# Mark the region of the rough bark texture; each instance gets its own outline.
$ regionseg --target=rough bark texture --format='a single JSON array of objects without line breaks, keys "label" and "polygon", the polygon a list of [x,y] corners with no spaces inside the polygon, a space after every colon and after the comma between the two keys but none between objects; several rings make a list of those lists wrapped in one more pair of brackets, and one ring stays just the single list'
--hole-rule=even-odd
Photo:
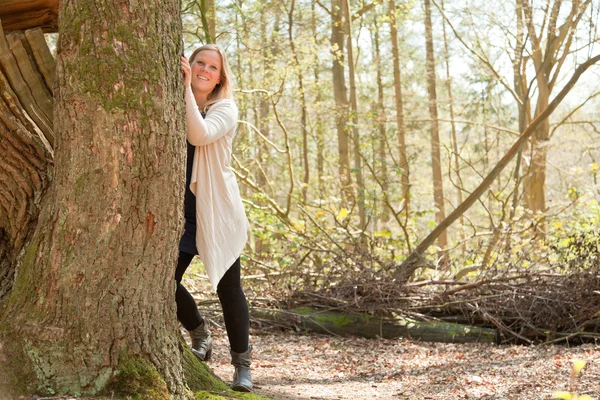
[{"label": "rough bark texture", "polygon": [[[146,2],[130,5],[108,1],[70,1],[61,3],[61,22],[58,49],[55,121],[56,141],[54,180],[50,193],[45,197],[37,228],[18,259],[15,285],[2,310],[1,320],[4,357],[8,358],[11,369],[2,371],[14,379],[8,383],[20,391],[43,394],[96,394],[106,390],[131,391],[117,377],[130,372],[141,372],[150,380],[139,389],[143,398],[183,397],[189,392],[184,383],[184,365],[175,312],[173,272],[180,232],[185,152],[182,91],[179,60],[181,37],[180,3],[166,0],[159,6]],[[41,191],[40,172],[50,167],[35,169],[35,162],[48,156],[40,144],[12,151],[24,159],[29,152],[30,178],[21,178],[13,171],[11,177],[38,184],[33,189]],[[27,136],[28,128],[23,129],[0,111],[9,134],[0,141],[1,147],[12,142],[6,138]],[[35,199],[21,182],[15,195]],[[4,103],[8,105],[5,85],[1,84]],[[12,209],[6,212],[12,218],[19,214]],[[4,228],[2,244],[7,236]],[[23,41],[17,36],[14,43]]]},{"label": "rough bark texture", "polygon": [[56,32],[58,28],[58,0],[0,0],[0,19],[2,19],[2,24],[5,31],[22,30],[40,27],[46,32]]}]

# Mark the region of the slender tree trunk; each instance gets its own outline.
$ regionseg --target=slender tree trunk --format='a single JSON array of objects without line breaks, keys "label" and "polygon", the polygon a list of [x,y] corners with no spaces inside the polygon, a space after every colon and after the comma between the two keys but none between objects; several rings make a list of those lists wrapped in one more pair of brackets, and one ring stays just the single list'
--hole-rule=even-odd
[{"label": "slender tree trunk", "polygon": [[[527,90],[526,68],[527,58],[523,56],[524,49],[524,38],[525,32],[523,18],[523,9],[521,4],[521,0],[515,0],[515,6],[517,27],[516,40],[516,44],[513,57],[513,74],[514,88],[517,98],[519,133],[523,133],[530,121],[530,102]],[[514,178],[515,185],[510,215],[510,221],[514,218],[520,197],[519,192],[521,180],[521,171],[522,149],[519,149],[516,159]]]},{"label": "slender tree trunk", "polygon": [[301,116],[300,127],[302,134],[302,160],[304,168],[302,195],[303,203],[307,203],[307,194],[310,178],[310,174],[308,140],[307,117],[307,112],[306,99],[303,78],[303,72],[296,50],[293,35],[293,29],[295,0],[292,0],[289,12],[288,13],[288,33],[291,52],[297,70],[301,107]]},{"label": "slender tree trunk", "polygon": [[332,71],[334,98],[336,107],[335,114],[338,143],[339,161],[339,172],[341,180],[343,196],[344,199],[353,201],[353,196],[351,188],[352,182],[350,174],[349,149],[348,114],[348,105],[347,90],[344,69],[344,33],[343,2],[347,0],[332,0],[331,5],[332,18],[331,33],[331,51],[333,56]]},{"label": "slender tree trunk", "polygon": [[[260,188],[273,197],[275,194],[269,181],[271,172],[270,150],[268,144],[261,139],[258,147],[257,168],[257,183]],[[272,61],[274,57],[273,46],[273,38],[268,39],[266,14],[265,16],[264,9],[260,16],[261,32],[261,36],[265,45],[262,48],[262,57],[264,61],[264,67],[262,83],[262,88],[268,88],[271,83],[273,72]],[[256,125],[264,137],[268,139],[270,136],[270,123],[271,109],[270,100],[265,94],[261,94],[258,106],[258,119]],[[262,238],[256,237],[255,250],[258,257],[268,257],[270,250],[270,246],[268,242]],[[278,24],[277,20],[274,24]]]},{"label": "slender tree trunk", "polygon": [[[387,140],[386,129],[386,111],[384,105],[384,90],[382,80],[382,72],[380,44],[380,37],[378,15],[374,16],[374,56],[376,67],[376,76],[378,100],[376,104],[376,108],[378,112],[377,124],[377,128],[379,136],[376,141],[377,149],[374,153],[378,155],[375,158],[379,167],[377,171],[381,184],[381,189],[385,195],[389,190],[389,184],[386,147]],[[381,214],[380,219],[384,224],[388,222],[392,211],[388,206],[384,206]]]},{"label": "slender tree trunk", "polygon": [[200,9],[202,24],[202,28],[204,32],[204,39],[206,44],[215,43],[216,39],[216,20],[215,7],[214,0],[200,0]]},{"label": "slender tree trunk", "polygon": [[[237,86],[241,88],[246,88],[246,75],[242,60],[242,46],[241,35],[236,35],[235,46],[236,44],[235,59],[235,70]],[[233,146],[238,149],[241,147],[245,149],[251,148],[255,145],[250,146],[250,129],[248,129],[247,125],[241,124],[238,127],[238,134],[236,135],[237,145]],[[249,121],[248,109],[250,102],[243,96],[237,99],[237,103],[239,110],[239,119],[242,121]],[[245,29],[238,13],[235,13],[235,25],[239,30]],[[249,195],[248,187],[247,185],[240,185],[240,193],[243,199]],[[238,0],[237,5],[241,11],[243,7],[243,0]]]},{"label": "slender tree trunk", "polygon": [[[452,87],[452,79],[450,73],[450,59],[446,29],[446,22],[444,18],[442,26],[443,30],[444,50],[446,73],[446,84],[449,101],[449,109],[451,124],[451,142],[454,166],[454,173],[456,177],[457,191],[457,205],[463,203],[463,193],[464,187],[460,173],[460,160],[459,156],[460,152],[458,145],[454,109],[454,101]],[[460,217],[460,229],[459,229],[461,241],[463,242],[462,250],[465,251],[464,243],[466,236],[463,228],[464,224],[464,217],[462,214]],[[444,1],[442,0],[441,3],[442,9],[444,9]]]},{"label": "slender tree trunk", "polygon": [[[257,172],[257,184],[267,192],[268,173],[269,161],[269,147],[263,140],[258,147],[258,156],[257,160],[260,168]],[[256,125],[264,137],[269,138],[270,134],[269,114],[270,110],[270,103],[266,95],[260,95],[258,110],[258,119]],[[262,52],[262,56],[265,61],[264,73],[263,74],[262,86],[265,87],[269,84],[272,73],[271,66],[271,55],[269,46],[264,45]],[[263,43],[268,43],[267,34],[267,28],[266,17],[263,12],[260,17],[261,35]],[[274,193],[268,192],[272,195]]]},{"label": "slender tree trunk", "polygon": [[[540,125],[533,136],[531,143],[531,150],[532,154],[530,172],[526,180],[525,188],[527,208],[534,212],[544,212],[546,209],[545,190],[547,155],[547,146],[549,139],[549,120],[545,119]],[[550,92],[544,81],[538,78],[538,95],[535,114],[537,115],[545,109],[549,102]]]},{"label": "slender tree trunk", "polygon": [[402,87],[401,72],[399,59],[398,36],[396,10],[395,0],[389,0],[390,31],[392,47],[394,85],[395,93],[396,125],[398,141],[399,160],[401,172],[401,177],[402,199],[404,202],[404,209],[407,217],[410,213],[410,171],[406,146],[403,104]]},{"label": "slender tree trunk", "polygon": [[[318,52],[315,50],[313,64],[313,71],[315,79],[315,83],[314,86],[316,90],[315,107],[314,113],[315,115],[315,130],[317,153],[317,169],[319,193],[319,198],[322,199],[324,194],[324,184],[323,180],[324,172],[324,162],[325,158],[324,153],[324,124],[321,117],[320,108],[322,100],[322,91],[320,83],[319,65],[318,58]],[[317,45],[317,19],[315,5],[315,1],[311,1],[311,28],[315,42],[315,48]]]},{"label": "slender tree trunk", "polygon": [[[433,174],[434,203],[438,211],[436,213],[436,221],[438,224],[445,219],[444,194],[442,177],[440,147],[438,118],[437,107],[436,80],[435,64],[433,42],[430,0],[424,0],[425,6],[425,22],[427,63],[427,86],[429,98],[429,109],[431,117],[431,151]],[[439,245],[441,249],[438,256],[443,262],[446,257],[447,241],[447,234],[445,230],[439,237]]]},{"label": "slender tree trunk", "polygon": [[[137,395],[145,398],[151,389],[157,398],[186,397],[182,352],[175,312],[173,270],[177,255],[177,241],[180,235],[185,151],[182,92],[179,57],[181,38],[180,2],[165,1],[159,6],[145,2],[135,7],[98,0],[92,5],[80,0],[60,3],[60,36],[58,46],[55,118],[56,148],[52,189],[43,199],[39,222],[19,258],[14,287],[0,314],[4,357],[9,357],[9,374],[30,392],[45,394],[96,395],[118,381],[125,368],[136,365],[152,379]],[[48,154],[13,121],[2,119],[4,125],[25,138],[18,146],[28,143],[32,154],[20,162],[22,166],[33,165]],[[34,191],[39,192],[45,182],[30,171]],[[49,164],[39,164],[40,172],[49,169]],[[16,151],[23,156],[24,146]]]},{"label": "slender tree trunk", "polygon": [[354,159],[354,169],[356,172],[357,191],[359,216],[359,229],[364,231],[366,229],[365,192],[364,182],[362,170],[362,160],[360,152],[360,135],[357,127],[358,123],[358,111],[355,76],[352,36],[352,20],[350,10],[350,5],[349,0],[342,0],[345,15],[347,42],[346,46],[347,54],[347,61],[349,68],[350,98],[349,136],[353,137]]}]

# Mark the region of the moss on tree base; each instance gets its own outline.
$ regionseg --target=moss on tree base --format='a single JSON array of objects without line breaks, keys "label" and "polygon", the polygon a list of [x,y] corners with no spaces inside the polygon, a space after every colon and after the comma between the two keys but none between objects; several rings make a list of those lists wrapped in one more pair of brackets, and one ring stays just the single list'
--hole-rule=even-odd
[{"label": "moss on tree base", "polygon": [[170,400],[169,393],[165,382],[158,372],[155,366],[148,361],[139,357],[131,357],[133,358],[122,357],[115,377],[109,386],[109,391],[114,392],[116,395],[129,397],[135,400]]}]

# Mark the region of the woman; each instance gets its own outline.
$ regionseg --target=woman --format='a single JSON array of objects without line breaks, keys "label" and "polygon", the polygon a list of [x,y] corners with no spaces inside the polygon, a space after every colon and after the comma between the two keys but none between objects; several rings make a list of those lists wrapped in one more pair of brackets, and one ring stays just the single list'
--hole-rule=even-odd
[{"label": "woman", "polygon": [[209,360],[212,352],[212,340],[205,320],[200,316],[194,299],[181,283],[182,277],[194,256],[198,254],[205,267],[213,287],[217,292],[222,308],[231,351],[232,363],[235,368],[232,389],[239,391],[251,391],[249,332],[249,312],[240,279],[240,256],[247,239],[248,224],[235,177],[230,167],[233,140],[237,122],[238,110],[233,99],[231,73],[223,50],[218,45],[206,45],[195,50],[188,61],[185,57],[181,58],[186,91],[187,153],[186,190],[184,202],[185,230],[180,242],[180,251],[176,274],[177,288],[176,295],[178,319],[189,332],[192,339],[192,352],[201,360]]}]

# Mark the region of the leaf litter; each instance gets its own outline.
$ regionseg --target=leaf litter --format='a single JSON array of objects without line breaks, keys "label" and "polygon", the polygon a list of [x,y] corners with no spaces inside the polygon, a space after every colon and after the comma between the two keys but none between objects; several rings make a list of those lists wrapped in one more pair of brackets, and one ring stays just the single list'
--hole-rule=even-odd
[{"label": "leaf litter", "polygon": [[[260,394],[283,400],[310,399],[399,399],[415,400],[430,399],[528,399],[552,399],[552,391],[569,391],[572,361],[576,359],[588,361],[575,384],[574,391],[581,395],[589,395],[593,399],[600,400],[600,344],[586,344],[576,347],[555,345],[537,346],[429,343],[402,340],[350,338],[272,329],[253,329],[251,333],[252,353],[252,372],[256,390]],[[227,382],[231,381],[233,369],[229,362],[229,346],[223,327],[213,325],[214,343],[213,358],[208,364],[218,376]]]}]

